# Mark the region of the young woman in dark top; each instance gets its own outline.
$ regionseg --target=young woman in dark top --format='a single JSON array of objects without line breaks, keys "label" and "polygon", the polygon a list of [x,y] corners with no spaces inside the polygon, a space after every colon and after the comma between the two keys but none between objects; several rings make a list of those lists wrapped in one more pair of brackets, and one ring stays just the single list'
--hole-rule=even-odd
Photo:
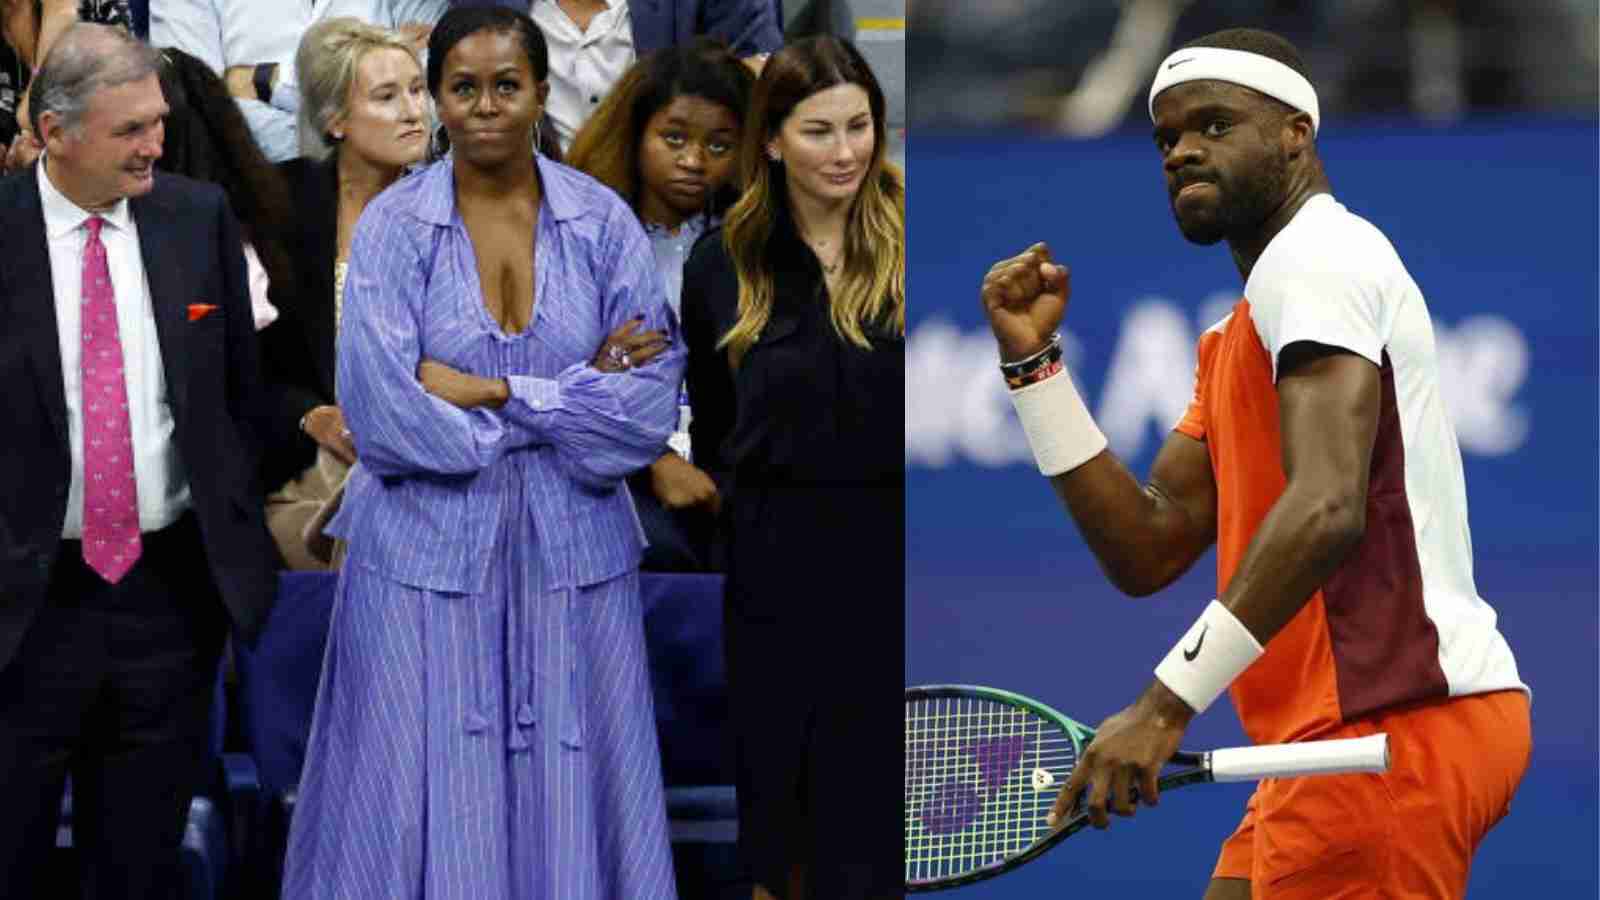
[{"label": "young woman in dark top", "polygon": [[[755,76],[723,43],[711,38],[701,38],[686,45],[659,50],[644,57],[624,75],[575,136],[566,162],[614,189],[633,208],[647,232],[669,302],[679,311],[683,268],[696,241],[716,225],[740,193],[736,158]],[[687,422],[691,417],[686,396],[680,397],[679,428],[657,461],[628,480],[649,543],[641,568],[654,571],[695,571],[718,567],[711,545],[714,517],[721,500],[718,485],[688,454]]]},{"label": "young woman in dark top", "polygon": [[684,273],[683,316],[690,357],[691,436],[696,463],[733,476],[726,517],[731,536],[725,638],[737,756],[741,852],[755,879],[755,898],[887,898],[902,892],[903,478],[905,247],[903,174],[885,158],[884,97],[874,76],[856,49],[829,36],[793,44],[772,56],[756,86],[740,161],[748,190],[728,213],[720,238],[702,240]]}]

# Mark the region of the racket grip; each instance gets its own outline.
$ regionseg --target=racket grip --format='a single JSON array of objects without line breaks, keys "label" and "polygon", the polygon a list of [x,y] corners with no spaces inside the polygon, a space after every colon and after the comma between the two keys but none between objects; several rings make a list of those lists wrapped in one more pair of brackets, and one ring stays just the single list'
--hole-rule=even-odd
[{"label": "racket grip", "polygon": [[1385,732],[1365,737],[1221,749],[1210,752],[1211,779],[1219,783],[1327,774],[1376,773],[1387,771],[1389,764],[1388,738]]}]

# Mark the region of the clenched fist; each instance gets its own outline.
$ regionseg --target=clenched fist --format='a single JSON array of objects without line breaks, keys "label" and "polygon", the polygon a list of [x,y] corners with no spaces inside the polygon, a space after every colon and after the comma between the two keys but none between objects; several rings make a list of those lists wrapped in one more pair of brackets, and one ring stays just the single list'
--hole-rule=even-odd
[{"label": "clenched fist", "polygon": [[1053,263],[1048,246],[1041,241],[1017,256],[995,263],[985,277],[981,291],[981,300],[999,347],[1002,362],[1012,362],[1026,358],[1043,349],[1060,326],[1070,294],[1070,272],[1066,267]]}]

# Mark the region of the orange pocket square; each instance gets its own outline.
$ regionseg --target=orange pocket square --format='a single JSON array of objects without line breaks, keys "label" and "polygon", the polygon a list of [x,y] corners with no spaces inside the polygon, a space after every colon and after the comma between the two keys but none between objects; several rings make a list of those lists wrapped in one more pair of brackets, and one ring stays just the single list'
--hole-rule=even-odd
[{"label": "orange pocket square", "polygon": [[192,322],[196,321],[210,314],[218,309],[216,305],[200,303],[188,304],[188,320]]}]

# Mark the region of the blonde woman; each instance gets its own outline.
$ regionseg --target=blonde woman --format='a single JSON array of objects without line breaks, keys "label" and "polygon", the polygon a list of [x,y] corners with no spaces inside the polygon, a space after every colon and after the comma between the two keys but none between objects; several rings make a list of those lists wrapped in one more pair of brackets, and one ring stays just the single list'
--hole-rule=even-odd
[{"label": "blonde woman", "polygon": [[741,852],[755,882],[754,898],[887,898],[902,893],[901,846],[903,615],[904,178],[884,156],[884,98],[875,77],[856,49],[829,36],[792,44],[770,58],[756,86],[740,157],[747,190],[727,214],[720,238],[702,240],[685,271],[682,305],[694,418],[691,434],[696,463],[732,474],[725,638],[737,754]]},{"label": "blonde woman", "polygon": [[308,28],[297,53],[296,70],[302,93],[301,142],[307,157],[280,164],[298,217],[286,241],[295,264],[295,280],[281,287],[274,282],[271,297],[282,318],[262,333],[264,367],[277,399],[267,476],[274,493],[268,498],[267,520],[286,567],[295,570],[330,569],[335,549],[319,530],[357,454],[335,394],[335,336],[339,328],[344,274],[355,224],[370,201],[426,155],[431,110],[422,69],[410,44],[400,34],[350,18],[335,18]]}]

